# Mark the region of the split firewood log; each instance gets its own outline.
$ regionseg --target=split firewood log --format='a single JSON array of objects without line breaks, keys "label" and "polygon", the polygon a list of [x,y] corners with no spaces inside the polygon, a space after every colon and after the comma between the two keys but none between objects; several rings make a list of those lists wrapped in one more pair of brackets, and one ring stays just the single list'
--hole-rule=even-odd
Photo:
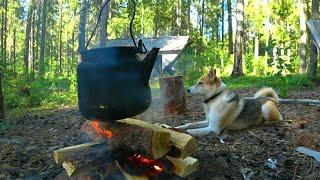
[{"label": "split firewood log", "polygon": [[151,124],[147,122],[135,119],[127,118],[128,119],[119,120],[119,122],[124,122],[127,124],[135,125],[139,124],[139,126],[161,131],[170,133],[171,137],[170,138],[172,145],[171,151],[167,154],[172,157],[177,158],[181,158],[183,159],[191,155],[195,152],[196,152],[197,147],[195,139],[190,135],[185,133],[179,132],[173,129],[174,128],[167,127],[167,128],[159,124]]},{"label": "split firewood log", "polygon": [[[86,121],[85,124],[86,127],[82,129],[89,134],[96,133],[96,137],[101,135],[105,141],[109,144],[111,150],[122,149],[126,149],[129,151],[140,153],[155,159],[162,157],[169,152],[171,148],[170,139],[170,133],[165,131],[161,128],[155,129],[144,127],[138,123],[136,124],[130,124],[123,121],[109,122],[99,122],[98,129],[93,127],[93,123],[97,123],[94,121]],[[109,137],[105,137],[105,131],[108,131],[108,135]],[[91,138],[95,141],[95,138]]]},{"label": "split firewood log", "polygon": [[188,157],[184,159],[173,158],[169,156],[166,156],[166,157],[173,165],[173,172],[179,176],[182,177],[186,177],[197,170],[198,170],[199,166],[199,163],[197,159],[190,157]]},{"label": "split firewood log", "polygon": [[89,172],[104,166],[109,163],[109,164],[112,163],[113,159],[112,160],[111,152],[108,147],[106,143],[97,144],[91,143],[93,144],[85,143],[87,144],[78,145],[58,150],[54,152],[54,156],[57,163],[62,161],[62,166],[66,171],[69,176],[70,177],[76,175],[81,175]]}]

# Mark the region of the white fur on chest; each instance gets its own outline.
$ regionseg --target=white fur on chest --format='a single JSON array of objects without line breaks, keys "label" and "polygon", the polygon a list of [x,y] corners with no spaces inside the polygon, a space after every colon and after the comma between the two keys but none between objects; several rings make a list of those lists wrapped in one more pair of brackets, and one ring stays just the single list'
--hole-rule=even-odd
[{"label": "white fur on chest", "polygon": [[221,130],[219,126],[222,119],[222,116],[226,113],[227,109],[227,105],[231,98],[235,97],[233,96],[228,93],[224,93],[220,95],[215,99],[207,103],[204,103],[204,109],[206,114],[206,118],[208,122],[209,120],[209,129],[217,134],[219,134]]}]

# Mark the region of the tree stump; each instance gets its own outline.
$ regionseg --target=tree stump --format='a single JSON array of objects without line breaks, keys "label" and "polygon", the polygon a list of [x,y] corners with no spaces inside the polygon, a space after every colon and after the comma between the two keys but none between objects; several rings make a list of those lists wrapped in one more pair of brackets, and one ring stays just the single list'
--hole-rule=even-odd
[{"label": "tree stump", "polygon": [[160,89],[160,94],[162,102],[162,110],[165,115],[173,115],[181,113],[185,113],[187,109],[186,95],[186,91],[185,90],[182,76],[173,76],[171,77],[167,77],[161,78],[159,79]]}]

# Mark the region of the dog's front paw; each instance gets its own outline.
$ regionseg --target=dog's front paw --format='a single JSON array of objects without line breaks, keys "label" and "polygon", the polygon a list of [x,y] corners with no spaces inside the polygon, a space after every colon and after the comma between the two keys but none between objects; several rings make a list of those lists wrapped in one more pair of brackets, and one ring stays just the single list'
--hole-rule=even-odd
[{"label": "dog's front paw", "polygon": [[191,127],[192,123],[188,123],[180,126],[178,126],[174,128],[181,129],[189,129],[187,128]]},{"label": "dog's front paw", "polygon": [[202,137],[207,135],[211,133],[212,132],[214,132],[208,127],[204,128],[192,129],[187,130],[187,131],[190,135],[198,137]]}]

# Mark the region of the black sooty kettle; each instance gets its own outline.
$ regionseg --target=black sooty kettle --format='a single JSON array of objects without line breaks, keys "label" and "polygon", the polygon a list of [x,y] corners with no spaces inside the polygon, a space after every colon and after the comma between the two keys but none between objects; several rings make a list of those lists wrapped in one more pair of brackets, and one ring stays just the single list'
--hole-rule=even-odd
[{"label": "black sooty kettle", "polygon": [[[134,116],[143,112],[150,106],[151,100],[151,93],[149,85],[149,79],[157,56],[160,48],[153,48],[148,52],[140,39],[137,47],[132,31],[132,23],[134,19],[135,12],[130,23],[130,34],[135,46],[133,47],[112,47],[92,49],[81,52],[81,61],[78,65],[77,70],[78,96],[80,112],[85,118],[90,120],[113,121]],[[87,47],[95,31],[94,30],[87,44]],[[107,2],[107,1],[100,11],[100,15]],[[96,25],[97,28],[99,19]]]}]

